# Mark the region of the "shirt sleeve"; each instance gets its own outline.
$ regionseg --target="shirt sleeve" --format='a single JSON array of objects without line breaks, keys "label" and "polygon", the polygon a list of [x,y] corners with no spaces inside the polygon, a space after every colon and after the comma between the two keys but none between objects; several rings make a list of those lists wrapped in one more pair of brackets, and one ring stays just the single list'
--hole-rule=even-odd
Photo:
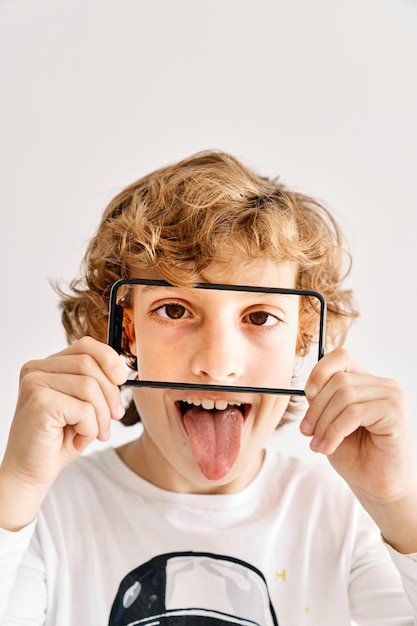
[{"label": "shirt sleeve", "polygon": [[417,553],[407,554],[406,555],[399,553],[386,543],[386,547],[394,564],[400,575],[405,592],[412,607],[415,625],[417,623]]},{"label": "shirt sleeve", "polygon": [[359,515],[349,588],[349,593],[351,613],[355,625],[366,626],[370,625],[417,626],[417,555],[402,555],[398,553],[383,541],[379,529],[372,523],[374,530],[370,529],[368,515],[361,511]]},{"label": "shirt sleeve", "polygon": [[[46,603],[46,581],[44,565],[37,549],[34,535],[36,520],[19,532],[10,532],[0,528],[0,626],[14,626],[25,623],[29,626],[41,626],[45,625]],[[32,549],[28,549],[30,543]]]}]

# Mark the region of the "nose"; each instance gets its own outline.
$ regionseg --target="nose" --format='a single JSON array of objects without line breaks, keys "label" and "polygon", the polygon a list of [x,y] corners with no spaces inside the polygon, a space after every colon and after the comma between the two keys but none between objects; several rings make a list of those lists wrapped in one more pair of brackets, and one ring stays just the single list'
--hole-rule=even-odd
[{"label": "nose", "polygon": [[198,336],[194,338],[190,367],[193,374],[204,380],[207,384],[211,382],[230,384],[237,384],[236,381],[241,377],[244,367],[244,341],[237,328],[232,325],[228,325],[220,321],[214,322],[207,322],[199,329]]}]

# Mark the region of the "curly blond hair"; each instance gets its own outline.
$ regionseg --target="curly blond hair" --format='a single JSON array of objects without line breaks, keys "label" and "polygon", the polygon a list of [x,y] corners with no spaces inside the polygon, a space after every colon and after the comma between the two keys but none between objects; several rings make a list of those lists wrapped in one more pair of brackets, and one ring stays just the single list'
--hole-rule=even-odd
[{"label": "curly blond hair", "polygon": [[[152,269],[172,284],[190,286],[201,280],[201,275],[212,262],[225,262],[224,249],[226,245],[236,258],[250,261],[261,257],[277,261],[294,261],[298,269],[296,288],[320,291],[327,301],[327,320],[326,339],[333,346],[342,345],[351,322],[357,316],[351,291],[341,286],[350,269],[351,259],[338,224],[327,208],[314,198],[288,189],[279,180],[261,176],[231,155],[220,151],[205,151],[158,170],[129,185],[111,200],[103,215],[101,222],[86,251],[82,275],[71,283],[71,293],[60,292],[63,325],[70,343],[86,334],[105,342],[107,334],[109,299],[111,287],[115,281],[132,275],[132,269]],[[133,407],[124,422],[133,423],[139,419]],[[304,342],[300,350],[308,351],[309,332],[307,321]],[[308,320],[311,315],[311,304],[307,304],[300,313]]]}]

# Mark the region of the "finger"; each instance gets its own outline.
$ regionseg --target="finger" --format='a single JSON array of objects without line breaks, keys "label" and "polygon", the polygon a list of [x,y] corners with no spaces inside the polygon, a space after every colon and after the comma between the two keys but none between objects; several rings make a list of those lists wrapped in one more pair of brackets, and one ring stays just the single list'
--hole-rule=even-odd
[{"label": "finger", "polygon": [[378,430],[383,431],[383,423],[386,418],[386,414],[384,412],[386,408],[386,399],[373,402],[366,402],[349,406],[343,411],[331,422],[326,427],[316,429],[313,437],[310,443],[310,447],[314,450],[329,455],[333,454],[344,440],[355,432],[359,433],[359,429],[365,429],[377,434]]},{"label": "finger", "polygon": [[95,408],[91,403],[83,401],[77,398],[70,397],[65,399],[65,408],[62,413],[62,419],[65,424],[63,431],[63,446],[68,449],[71,454],[73,449],[78,453],[83,452],[94,439],[104,440],[108,440],[108,436],[100,436],[99,424],[97,418],[97,413]]},{"label": "finger", "polygon": [[127,373],[121,357],[117,353],[114,349],[107,345],[90,337],[84,337],[79,340],[62,351],[50,356],[81,355],[89,355],[99,366],[110,381],[117,385],[121,385],[125,383],[127,378]]},{"label": "finger", "polygon": [[[40,389],[48,389],[61,394],[59,404],[44,405],[41,409],[37,407],[32,407],[32,414],[50,416],[63,427],[68,424],[73,426],[78,420],[77,414],[73,417],[70,412],[67,417],[65,412],[66,402],[70,407],[70,400],[78,400],[84,405],[89,405],[94,414],[94,418],[97,433],[93,436],[105,441],[109,438],[111,416],[113,418],[111,407],[101,385],[95,378],[90,376],[54,373],[44,373],[39,370],[28,374],[22,379],[21,392],[23,398],[30,399],[36,396]],[[118,400],[114,400],[114,406],[121,405],[120,392],[117,387],[113,385],[113,392],[119,396]]]},{"label": "finger", "polygon": [[362,386],[353,388],[339,388],[322,411],[313,432],[313,438],[310,444],[313,449],[328,454],[332,454],[346,437],[362,427],[374,435],[379,435],[382,443],[386,446],[397,441],[405,424],[406,409],[402,392],[398,386],[392,385],[390,380],[388,385],[380,385]]},{"label": "finger", "polygon": [[25,388],[28,383],[25,379],[23,393],[20,394],[16,414],[12,425],[4,462],[18,469],[18,473],[31,484],[50,485],[63,466],[76,457],[90,443],[99,435],[99,429],[96,411],[92,404],[48,387],[37,386],[31,388],[29,394]]},{"label": "finger", "polygon": [[[319,394],[323,405],[328,402],[332,394],[331,388],[327,388],[327,396],[323,395],[323,389],[336,374],[346,372],[358,372],[365,373],[365,370],[356,362],[348,351],[342,348],[338,348],[327,354],[315,365],[307,381],[305,388],[305,393],[311,407],[312,404]],[[318,419],[320,415],[318,411],[311,410],[306,414],[300,425],[300,430],[304,435],[309,436],[313,434]],[[314,407],[319,408],[317,401]]]},{"label": "finger", "polygon": [[338,348],[327,354],[315,365],[306,383],[305,392],[308,400],[313,399],[332,377],[339,372],[356,372],[367,373],[352,356],[348,351],[342,348]]},{"label": "finger", "polygon": [[[125,413],[121,400],[120,390],[117,385],[110,381],[105,373],[91,355],[86,353],[74,354],[63,352],[45,359],[27,362],[21,371],[21,381],[29,374],[40,372],[45,374],[43,381],[48,385],[48,376],[51,377],[51,385],[53,385],[53,375],[58,374],[69,377],[74,376],[79,378],[75,378],[68,389],[68,394],[77,396],[78,387],[74,387],[75,381],[82,385],[81,392],[86,393],[84,387],[88,385],[88,380],[96,381],[100,387],[102,393],[110,409],[111,414],[114,419],[120,419]],[[65,385],[63,380],[60,381],[61,389],[65,394]]]},{"label": "finger", "polygon": [[400,390],[396,382],[386,378],[379,378],[367,373],[336,372],[311,402],[300,427],[302,433],[308,435],[314,434],[319,436],[336,417],[350,406],[384,398],[389,399],[392,395],[396,395]]},{"label": "finger", "polygon": [[[81,425],[86,424],[90,427],[94,419],[96,426],[95,438],[104,441],[108,440],[110,433],[110,424],[112,416],[111,405],[106,395],[106,391],[110,396],[109,390],[105,389],[95,377],[79,375],[73,376],[57,374],[53,374],[48,376],[48,384],[54,389],[64,394],[82,402],[85,410],[91,416],[89,420],[81,421]],[[69,419],[65,419],[66,423],[76,427],[79,423],[78,419],[74,422],[71,414]],[[83,433],[78,426],[75,431],[80,434],[88,435],[89,432]],[[119,394],[117,387],[113,387],[113,391]],[[88,408],[91,407],[92,411]]]},{"label": "finger", "polygon": [[82,453],[93,440],[97,439],[103,441],[107,441],[110,435],[110,426],[109,422],[102,424],[102,435],[100,431],[100,418],[98,418],[96,408],[91,403],[75,398],[70,398],[65,411],[65,420],[67,425],[64,428],[63,445],[71,452],[73,448],[77,453]]}]

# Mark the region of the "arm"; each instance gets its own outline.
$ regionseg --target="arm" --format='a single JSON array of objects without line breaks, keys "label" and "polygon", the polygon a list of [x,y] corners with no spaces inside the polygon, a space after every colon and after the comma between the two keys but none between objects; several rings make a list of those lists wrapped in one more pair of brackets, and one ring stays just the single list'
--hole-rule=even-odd
[{"label": "arm", "polygon": [[408,595],[414,597],[415,618],[417,622],[417,533],[417,471],[404,394],[397,383],[389,379],[374,376],[363,370],[346,350],[338,349],[324,357],[316,366],[310,376],[306,388],[309,407],[300,427],[302,433],[312,437],[310,445],[313,450],[327,455],[331,464],[346,481],[364,508],[378,525],[385,540],[396,552],[390,551],[401,574]]},{"label": "arm", "polygon": [[96,438],[103,441],[109,439],[110,419],[121,419],[123,411],[118,385],[126,381],[126,374],[119,356],[109,347],[95,340],[86,337],[59,353],[42,360],[29,362],[22,368],[18,401],[4,458],[0,470],[0,527],[9,530],[18,530],[32,521],[49,489],[62,468],[77,457]]},{"label": "arm", "polygon": [[108,346],[90,338],[84,338],[63,351],[43,360],[30,362],[22,368],[17,406],[4,458],[0,468],[0,528],[4,531],[0,537],[0,562],[7,572],[7,576],[0,579],[0,607],[4,608],[21,559],[27,547],[24,539],[26,527],[33,522],[42,503],[54,481],[64,466],[79,456],[95,438],[105,441],[109,437],[110,419],[120,419],[124,414],[118,385],[126,381],[126,374],[119,356]]},{"label": "arm", "polygon": [[[0,622],[2,626],[20,623],[30,624],[34,626],[40,626],[45,623],[46,600],[47,594],[45,576],[45,567],[41,559],[34,554],[30,547],[36,523],[34,522],[17,533],[0,529]],[[22,568],[22,560],[27,560],[27,566]]]},{"label": "arm", "polygon": [[404,555],[395,551],[391,546],[387,545],[387,548],[393,562],[401,576],[403,586],[413,611],[415,622],[417,625],[417,554]]},{"label": "arm", "polygon": [[397,553],[401,562],[396,562],[389,553],[393,552],[391,548],[382,542],[378,529],[359,504],[356,511],[356,522],[354,530],[351,558],[349,566],[349,601],[351,612],[351,618],[358,624],[369,624],[399,626],[410,626],[417,623],[416,618],[417,614],[416,599],[416,569],[414,568],[412,585],[413,593],[408,595],[404,575],[404,561],[409,558]]}]

